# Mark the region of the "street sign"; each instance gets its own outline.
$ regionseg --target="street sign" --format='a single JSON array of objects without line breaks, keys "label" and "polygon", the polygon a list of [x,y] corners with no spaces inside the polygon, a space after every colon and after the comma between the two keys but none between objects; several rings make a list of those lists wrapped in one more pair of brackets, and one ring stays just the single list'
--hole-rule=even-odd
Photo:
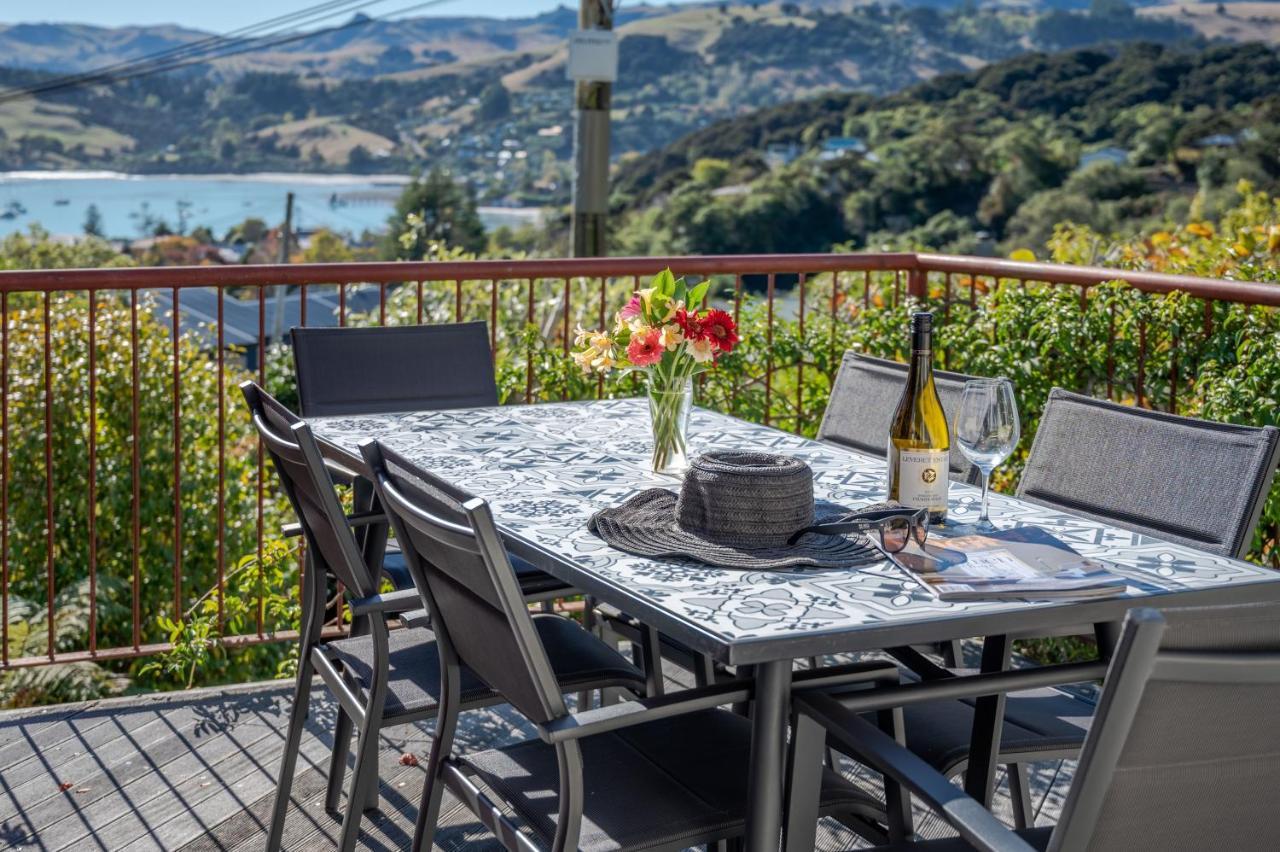
[{"label": "street sign", "polygon": [[618,41],[616,33],[611,30],[591,30],[577,30],[571,34],[569,42],[569,55],[566,71],[568,79],[576,81],[613,82],[617,79],[618,57]]}]

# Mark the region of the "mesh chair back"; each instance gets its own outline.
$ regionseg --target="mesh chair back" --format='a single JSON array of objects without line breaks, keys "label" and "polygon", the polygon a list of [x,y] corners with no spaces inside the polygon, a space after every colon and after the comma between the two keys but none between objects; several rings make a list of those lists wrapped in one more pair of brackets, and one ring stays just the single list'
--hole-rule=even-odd
[{"label": "mesh chair back", "polygon": [[1057,389],[1050,393],[1019,487],[1020,498],[1214,553],[1242,557],[1248,550],[1275,471],[1280,444],[1280,431],[1273,427],[1254,428],[1193,419],[1111,403]]},{"label": "mesh chair back", "polygon": [[[838,444],[877,458],[885,458],[892,418],[905,386],[908,369],[907,364],[867,356],[851,351],[846,352],[834,384],[828,405],[817,435],[818,439]],[[949,425],[958,406],[965,382],[978,377],[948,371],[934,370],[935,383]],[[950,452],[949,466],[952,479],[967,480],[974,478],[975,471],[953,440]]]},{"label": "mesh chair back", "polygon": [[251,411],[254,423],[302,528],[314,565],[340,580],[346,587],[360,597],[375,593],[376,587],[348,524],[322,457],[319,446],[308,425],[253,382],[244,382],[241,388]]},{"label": "mesh chair back", "polygon": [[385,446],[368,440],[361,448],[373,474],[378,491],[415,578],[425,590],[442,653],[452,653],[533,722],[547,722],[567,712],[549,662],[524,601],[488,504],[408,461]]},{"label": "mesh chair back", "polygon": [[301,412],[304,417],[369,414],[419,410],[434,410],[498,405],[498,395],[486,322],[365,328],[294,328],[291,332]]},{"label": "mesh chair back", "polygon": [[1163,610],[1165,630],[1146,662],[1116,670],[1126,639],[1122,636],[1076,776],[1049,849],[1127,852],[1136,849],[1280,849],[1280,821],[1275,812],[1277,762],[1280,758],[1280,729],[1275,714],[1280,705],[1280,603],[1269,602],[1226,606]]}]

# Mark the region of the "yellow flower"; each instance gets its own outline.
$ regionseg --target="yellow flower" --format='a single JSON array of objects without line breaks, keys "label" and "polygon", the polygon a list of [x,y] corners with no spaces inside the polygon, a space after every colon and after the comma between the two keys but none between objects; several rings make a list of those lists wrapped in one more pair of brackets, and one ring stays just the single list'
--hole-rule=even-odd
[{"label": "yellow flower", "polygon": [[715,349],[711,341],[706,339],[691,340],[688,345],[688,349],[689,353],[694,360],[699,363],[704,363],[713,359],[715,354]]},{"label": "yellow flower", "polygon": [[1212,224],[1208,223],[1191,223],[1186,226],[1186,231],[1194,235],[1204,238],[1211,238],[1214,234],[1214,230]]},{"label": "yellow flower", "polygon": [[613,368],[616,364],[616,360],[613,356],[611,351],[600,352],[600,355],[593,361],[591,366],[597,371],[603,373],[607,372]]},{"label": "yellow flower", "polygon": [[1268,251],[1272,253],[1280,253],[1280,225],[1272,225],[1269,230],[1268,241],[1267,240]]},{"label": "yellow flower", "polygon": [[663,326],[660,334],[659,341],[662,346],[669,351],[674,351],[676,347],[684,341],[683,333],[679,326],[674,324],[668,324]]},{"label": "yellow flower", "polygon": [[571,355],[574,361],[583,373],[590,373],[592,369],[592,364],[597,355],[596,351],[589,347],[581,351],[575,352]]},{"label": "yellow flower", "polygon": [[661,322],[667,323],[674,319],[678,311],[686,309],[683,301],[675,301],[670,303],[667,311]]},{"label": "yellow flower", "polygon": [[602,332],[595,332],[590,337],[590,346],[601,352],[607,351],[614,345],[613,341],[609,335]]},{"label": "yellow flower", "polygon": [[584,345],[589,337],[594,334],[598,334],[598,332],[590,332],[584,329],[579,322],[575,330],[574,346],[580,347]]},{"label": "yellow flower", "polygon": [[656,289],[651,287],[638,290],[636,293],[640,298],[647,311],[651,298]]}]

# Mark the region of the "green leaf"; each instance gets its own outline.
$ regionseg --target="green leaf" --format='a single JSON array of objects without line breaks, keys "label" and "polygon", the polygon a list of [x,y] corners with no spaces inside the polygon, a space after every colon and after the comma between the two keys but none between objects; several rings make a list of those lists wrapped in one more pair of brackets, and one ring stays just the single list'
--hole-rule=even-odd
[{"label": "green leaf", "polygon": [[675,286],[673,294],[673,299],[676,301],[684,301],[688,292],[685,278],[682,276],[675,281]]},{"label": "green leaf", "polygon": [[651,281],[651,286],[655,291],[669,297],[674,293],[675,287],[675,279],[669,267],[656,274]]},{"label": "green leaf", "polygon": [[692,311],[699,308],[710,287],[711,281],[708,279],[696,285],[689,293],[686,303]]}]

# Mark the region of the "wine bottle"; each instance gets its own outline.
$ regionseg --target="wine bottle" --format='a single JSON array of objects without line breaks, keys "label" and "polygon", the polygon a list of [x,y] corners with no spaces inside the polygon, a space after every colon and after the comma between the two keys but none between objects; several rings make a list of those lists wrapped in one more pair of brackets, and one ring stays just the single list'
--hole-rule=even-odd
[{"label": "wine bottle", "polygon": [[946,519],[949,478],[949,427],[934,381],[932,363],[932,314],[923,311],[913,314],[911,322],[912,350],[906,385],[893,417],[888,438],[888,467],[887,484],[888,498],[909,507],[929,509],[930,523],[940,523]]}]

